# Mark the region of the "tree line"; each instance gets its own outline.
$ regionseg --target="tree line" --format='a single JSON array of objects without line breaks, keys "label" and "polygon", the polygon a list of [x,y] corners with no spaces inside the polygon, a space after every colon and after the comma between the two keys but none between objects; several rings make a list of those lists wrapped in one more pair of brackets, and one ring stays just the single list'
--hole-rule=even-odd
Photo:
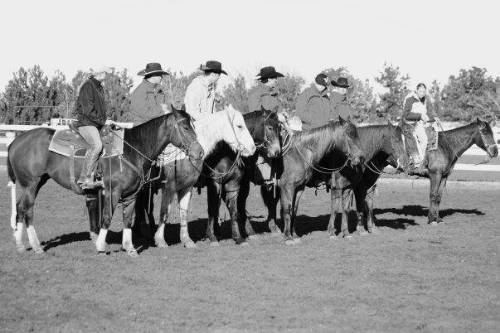
[{"label": "tree line", "polygon": [[[39,65],[26,69],[21,67],[8,82],[3,92],[0,92],[0,123],[15,124],[40,124],[56,117],[72,117],[79,87],[91,72],[80,71],[69,81],[63,73],[58,71],[50,78],[45,74]],[[432,104],[441,119],[451,121],[469,121],[476,117],[488,119],[500,116],[500,77],[491,77],[485,68],[472,67],[468,69],[461,69],[458,74],[450,76],[447,82],[441,86],[435,81],[427,85]],[[326,69],[322,71],[333,78],[347,77],[351,86],[348,90],[348,101],[354,111],[353,117],[358,122],[374,122],[397,118],[400,114],[405,96],[414,88],[409,86],[410,76],[401,72],[399,67],[386,63],[374,81],[384,87],[384,92],[377,94],[369,81],[356,78],[344,67]],[[115,70],[107,76],[104,82],[108,107],[108,118],[117,121],[128,121],[133,80],[126,69],[119,71]],[[250,87],[243,75],[239,74],[222,90],[218,99],[220,108],[232,104],[235,108],[248,113],[248,96],[254,86]],[[288,74],[278,82],[277,88],[284,110],[294,111],[297,96],[306,86],[305,80],[300,76]],[[181,107],[186,88],[197,73],[188,74],[172,71],[170,76],[162,83],[172,105]]]}]

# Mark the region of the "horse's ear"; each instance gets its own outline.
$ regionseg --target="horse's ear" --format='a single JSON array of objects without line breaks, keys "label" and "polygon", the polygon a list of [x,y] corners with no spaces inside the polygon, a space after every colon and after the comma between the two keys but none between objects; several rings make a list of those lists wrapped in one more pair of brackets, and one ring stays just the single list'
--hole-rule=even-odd
[{"label": "horse's ear", "polygon": [[491,126],[492,128],[496,126],[496,120],[494,119],[492,120],[491,120],[489,124],[490,124],[490,128]]},{"label": "horse's ear", "polygon": [[341,125],[345,124],[345,121],[339,114],[338,119],[339,117],[339,122]]},{"label": "horse's ear", "polygon": [[171,107],[172,112],[177,112],[178,111],[174,105],[172,104],[170,104],[170,109]]}]

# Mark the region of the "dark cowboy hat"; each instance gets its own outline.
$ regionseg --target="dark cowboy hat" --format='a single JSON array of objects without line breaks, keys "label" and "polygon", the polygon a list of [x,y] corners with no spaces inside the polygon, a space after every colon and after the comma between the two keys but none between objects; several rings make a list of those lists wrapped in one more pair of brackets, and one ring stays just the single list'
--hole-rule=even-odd
[{"label": "dark cowboy hat", "polygon": [[257,76],[259,80],[270,79],[281,77],[285,76],[284,75],[276,71],[274,67],[272,66],[268,66],[260,69],[260,71],[257,75]]},{"label": "dark cowboy hat", "polygon": [[336,80],[332,80],[332,85],[336,87],[346,88],[350,87],[349,86],[347,78],[341,77],[340,77],[335,81]]},{"label": "dark cowboy hat", "polygon": [[205,72],[212,72],[222,74],[220,73],[227,75],[227,74],[223,69],[222,71],[222,66],[220,62],[219,61],[209,60],[211,61],[207,61],[205,65],[200,65],[200,70],[204,71]]},{"label": "dark cowboy hat", "polygon": [[159,63],[148,63],[146,66],[146,68],[140,71],[139,71],[137,75],[141,76],[145,76],[153,74],[165,75],[169,75],[171,74],[165,71],[164,71]]},{"label": "dark cowboy hat", "polygon": [[328,76],[322,72],[315,77],[315,83],[316,83],[325,87],[327,87],[329,83],[328,80]]}]

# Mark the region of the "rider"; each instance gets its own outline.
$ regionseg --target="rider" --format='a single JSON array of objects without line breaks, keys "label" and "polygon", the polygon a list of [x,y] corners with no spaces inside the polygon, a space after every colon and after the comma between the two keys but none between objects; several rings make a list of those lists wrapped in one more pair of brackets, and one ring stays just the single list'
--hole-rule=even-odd
[{"label": "rider", "polygon": [[145,69],[141,70],[137,75],[145,77],[142,81],[132,93],[131,98],[131,119],[135,126],[151,119],[162,115],[169,112],[167,105],[167,96],[166,92],[161,84],[164,76],[169,75],[169,73],[163,70],[159,63],[148,63]]},{"label": "rider", "polygon": [[415,91],[406,96],[403,104],[404,106],[402,119],[414,125],[414,135],[416,139],[419,153],[420,160],[414,162],[414,167],[422,169],[426,167],[427,160],[426,155],[426,149],[430,151],[437,149],[437,134],[434,128],[435,122],[439,120],[434,112],[430,99],[427,95],[426,86],[424,83],[419,83],[417,86]]},{"label": "rider", "polygon": [[250,112],[260,110],[263,108],[266,110],[272,111],[276,110],[281,111],[281,103],[278,98],[278,93],[276,87],[278,78],[283,77],[283,74],[277,72],[273,66],[268,66],[260,69],[260,71],[257,76],[258,83],[249,94],[248,104]]},{"label": "rider", "polygon": [[[167,106],[167,94],[164,88],[161,84],[165,76],[170,74],[163,70],[159,63],[148,63],[144,69],[138,72],[138,76],[143,76],[143,80],[132,93],[131,98],[131,120],[135,126],[139,125],[153,118],[155,118],[170,112]],[[152,184],[149,184],[138,193],[136,203],[133,231],[136,236],[143,236],[147,238],[151,238],[153,233],[152,226],[155,225],[153,213],[154,208],[153,204],[154,202],[153,197],[156,191],[150,189]]]},{"label": "rider", "polygon": [[321,73],[316,76],[315,81],[312,85],[304,90],[298,97],[296,105],[295,115],[301,119],[302,123],[302,128],[306,130],[324,125],[330,120],[333,119],[333,112],[332,105],[329,98],[328,93],[329,80],[327,74]]},{"label": "rider", "polygon": [[84,189],[90,189],[101,185],[97,181],[96,183],[93,177],[97,162],[103,147],[99,131],[105,124],[106,118],[106,111],[105,94],[102,83],[106,75],[112,73],[112,69],[107,66],[97,71],[93,72],[80,88],[75,108],[75,112],[77,120],[75,127],[77,127],[81,135],[87,142],[90,146],[86,153],[83,168],[77,183]]},{"label": "rider", "polygon": [[211,114],[215,112],[216,92],[216,86],[221,74],[227,74],[222,68],[221,62],[212,60],[203,65],[200,65],[200,70],[204,73],[201,75],[196,77],[187,88],[184,100],[186,111],[195,120],[199,119],[200,116],[207,114]]},{"label": "rider", "polygon": [[332,88],[330,99],[332,104],[332,108],[334,112],[332,119],[338,120],[339,116],[346,120],[351,117],[352,119],[352,109],[349,105],[347,101],[347,89],[350,87],[347,78],[343,77],[340,77],[336,80],[331,80]]}]

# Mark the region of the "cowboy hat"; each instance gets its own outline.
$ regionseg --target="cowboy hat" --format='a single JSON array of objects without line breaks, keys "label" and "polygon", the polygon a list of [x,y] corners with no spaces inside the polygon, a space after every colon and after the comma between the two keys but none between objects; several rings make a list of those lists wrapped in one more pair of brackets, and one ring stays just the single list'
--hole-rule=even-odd
[{"label": "cowboy hat", "polygon": [[341,77],[339,77],[336,81],[334,80],[331,82],[334,87],[346,88],[350,87],[349,86],[347,78]]},{"label": "cowboy hat", "polygon": [[170,73],[163,70],[160,64],[158,63],[148,63],[146,66],[146,68],[138,72],[137,75],[141,76],[145,76],[153,74],[168,75],[170,75]]},{"label": "cowboy hat", "polygon": [[211,61],[207,61],[204,65],[200,65],[200,70],[204,71],[205,72],[212,72],[216,73],[221,74],[221,73],[227,75],[227,72],[223,70],[222,71],[222,66],[220,62],[219,61],[209,60]]},{"label": "cowboy hat", "polygon": [[257,74],[258,80],[271,79],[281,77],[285,76],[284,75],[276,71],[274,67],[272,66],[268,66],[260,69],[260,72]]},{"label": "cowboy hat", "polygon": [[322,72],[315,77],[315,83],[322,86],[327,87],[329,83],[328,82],[328,76]]}]

